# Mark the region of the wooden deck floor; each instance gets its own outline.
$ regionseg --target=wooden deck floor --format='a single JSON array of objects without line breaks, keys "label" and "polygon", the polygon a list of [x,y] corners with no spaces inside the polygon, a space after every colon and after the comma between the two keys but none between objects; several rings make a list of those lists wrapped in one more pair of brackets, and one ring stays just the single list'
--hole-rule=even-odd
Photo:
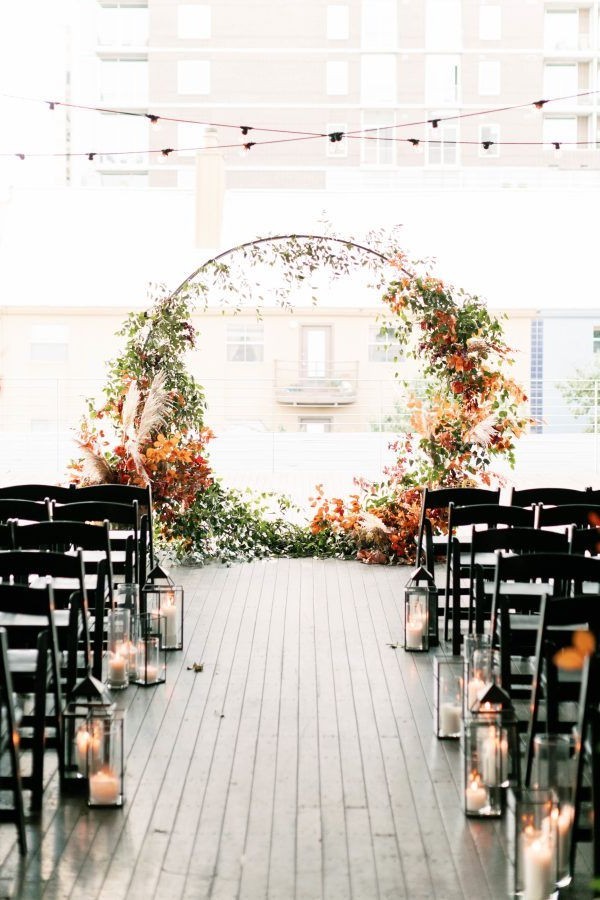
[{"label": "wooden deck floor", "polygon": [[[508,895],[505,822],[476,823],[465,819],[460,802],[459,749],[457,743],[436,741],[432,731],[432,655],[408,654],[389,645],[401,640],[400,605],[406,569],[307,559],[271,561],[180,570],[176,576],[186,587],[186,645],[183,653],[170,654],[167,684],[156,688],[130,688],[118,698],[127,709],[126,803],[122,810],[88,810],[82,798],[60,798],[55,776],[47,789],[41,822],[28,826],[30,853],[21,864],[11,825],[0,828],[0,896],[118,900],[122,898],[212,898],[216,900],[328,900],[502,898]],[[201,674],[186,669],[193,661],[205,663]],[[586,897],[581,887],[570,896]]]}]

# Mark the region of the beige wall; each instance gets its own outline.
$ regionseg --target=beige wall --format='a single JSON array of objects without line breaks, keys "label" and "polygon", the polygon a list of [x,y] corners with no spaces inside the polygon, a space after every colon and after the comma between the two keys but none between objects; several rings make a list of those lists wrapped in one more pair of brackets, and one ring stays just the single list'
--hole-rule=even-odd
[{"label": "beige wall", "polygon": [[[367,431],[395,412],[395,400],[403,407],[402,393],[394,374],[397,368],[405,378],[419,378],[418,365],[413,361],[401,363],[369,361],[369,327],[377,324],[377,309],[328,309],[323,307],[290,313],[277,309],[264,310],[262,321],[264,337],[263,362],[228,362],[226,347],[228,325],[258,324],[254,309],[235,316],[212,310],[193,316],[199,335],[197,349],[189,356],[190,369],[205,388],[208,402],[207,422],[218,430],[249,428],[271,431],[298,431],[304,418],[330,419],[332,431]],[[0,336],[1,370],[0,413],[4,430],[52,430],[58,420],[61,429],[75,425],[84,412],[84,397],[99,396],[105,378],[107,361],[116,355],[120,340],[114,336],[127,314],[127,309],[86,309],[6,308],[0,312]],[[357,373],[352,403],[345,403],[346,394],[334,395],[337,404],[309,404],[305,394],[297,404],[278,402],[277,388],[283,384],[298,384],[303,376],[300,367],[302,327],[311,326],[330,326],[334,381],[348,381],[347,371]],[[528,385],[531,311],[514,311],[504,325],[508,344],[515,348],[514,377]],[[39,328],[49,327],[51,337],[67,336],[66,358],[39,362],[32,359],[32,337]],[[286,364],[288,381],[277,378],[277,365]]]}]

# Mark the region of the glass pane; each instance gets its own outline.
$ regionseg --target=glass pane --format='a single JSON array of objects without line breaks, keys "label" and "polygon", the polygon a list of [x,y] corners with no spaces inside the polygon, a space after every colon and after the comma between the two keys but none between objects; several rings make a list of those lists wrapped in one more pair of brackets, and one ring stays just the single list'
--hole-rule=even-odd
[{"label": "glass pane", "polygon": [[396,0],[363,0],[362,9],[362,47],[366,49],[380,50],[396,48],[397,42],[397,7]]},{"label": "glass pane", "polygon": [[546,50],[569,49],[574,49],[578,47],[578,10],[555,10],[545,12],[544,27],[544,45]]},{"label": "glass pane", "polygon": [[395,103],[397,98],[396,79],[396,57],[391,55],[363,55],[361,62],[361,99],[364,104],[376,104]]},{"label": "glass pane", "polygon": [[431,50],[453,50],[459,48],[461,41],[461,5],[459,0],[428,0],[426,10],[426,49]]},{"label": "glass pane", "polygon": [[428,104],[448,104],[456,102],[458,94],[458,82],[459,62],[458,57],[448,55],[426,56],[426,95]]}]

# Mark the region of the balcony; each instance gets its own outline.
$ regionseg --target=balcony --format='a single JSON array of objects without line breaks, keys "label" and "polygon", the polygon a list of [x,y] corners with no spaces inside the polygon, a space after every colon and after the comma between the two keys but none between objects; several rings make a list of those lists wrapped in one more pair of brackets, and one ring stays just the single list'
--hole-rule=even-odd
[{"label": "balcony", "polygon": [[329,363],[320,361],[310,362],[297,362],[275,361],[275,396],[278,403],[296,406],[322,406],[333,407],[351,404],[356,401],[357,391],[358,361]]}]

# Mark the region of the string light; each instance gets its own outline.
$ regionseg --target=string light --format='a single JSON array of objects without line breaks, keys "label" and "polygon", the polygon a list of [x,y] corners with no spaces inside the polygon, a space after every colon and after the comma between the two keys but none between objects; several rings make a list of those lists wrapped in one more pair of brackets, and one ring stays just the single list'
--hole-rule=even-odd
[{"label": "string light", "polygon": [[[427,124],[436,130],[442,122],[525,108],[532,105],[537,109],[541,109],[549,103],[599,94],[599,90],[588,91],[566,97],[559,97],[492,109],[481,110],[409,123],[402,123],[354,131],[324,133],[267,128],[247,125],[233,125],[229,123],[216,123],[162,116],[151,113],[134,112],[127,110],[67,103],[59,100],[45,100],[1,94],[0,97],[30,102],[46,103],[52,111],[58,105],[83,110],[122,115],[144,117],[154,124],[160,120],[221,128],[238,128],[244,137],[252,130],[292,136],[287,137],[242,143],[223,143],[210,148],[205,147],[187,148],[191,151],[201,152],[207,150],[236,148],[247,151],[254,147],[313,139],[326,138],[333,143],[341,141],[344,137],[363,140],[406,142],[417,148],[421,143],[434,144],[443,142],[414,138],[385,137],[380,133],[385,130]],[[446,142],[455,145],[480,145],[487,151],[493,144],[497,146],[552,146],[557,154],[564,145],[575,147],[586,146],[597,147],[595,140],[565,142],[547,141],[458,141]],[[65,158],[85,156],[91,161],[98,155],[98,151],[88,152],[40,153],[26,154],[30,158]],[[149,149],[109,151],[114,155],[129,155],[161,153],[164,158],[177,151],[177,148]],[[25,160],[25,153],[0,153],[0,158],[14,155],[21,160]]]}]

